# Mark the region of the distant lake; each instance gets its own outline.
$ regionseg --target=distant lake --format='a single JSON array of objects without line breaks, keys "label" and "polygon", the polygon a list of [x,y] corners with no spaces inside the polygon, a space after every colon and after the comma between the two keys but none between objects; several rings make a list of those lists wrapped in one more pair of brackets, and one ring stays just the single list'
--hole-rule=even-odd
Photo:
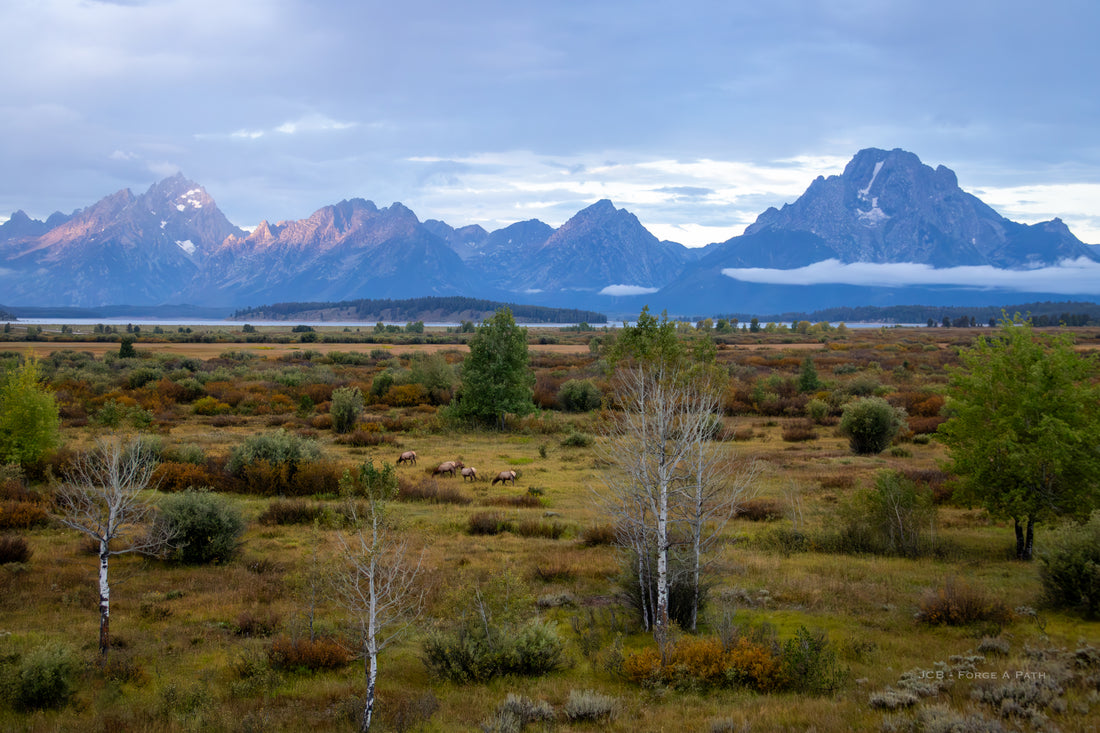
[{"label": "distant lake", "polygon": [[[136,317],[88,318],[19,318],[17,324],[87,327],[93,328],[97,325],[123,326],[134,325],[145,327],[240,327],[247,323],[253,326],[284,327],[302,325],[314,327],[332,327],[358,329],[372,329],[378,321],[336,321],[254,320],[244,321],[178,318],[160,319],[142,316]],[[925,328],[928,324],[916,323],[901,323],[895,324],[854,322],[845,324],[849,329],[887,328],[895,327],[910,328]],[[578,325],[575,323],[518,323],[524,327],[559,329]],[[616,328],[636,325],[633,321],[610,321],[605,324],[591,324],[594,331],[605,327]],[[442,328],[456,328],[462,325],[458,322],[425,322],[425,327]],[[383,325],[393,325],[404,327],[408,321],[383,321]],[[841,322],[834,322],[829,325],[836,326]],[[788,321],[781,325],[792,326]]]}]

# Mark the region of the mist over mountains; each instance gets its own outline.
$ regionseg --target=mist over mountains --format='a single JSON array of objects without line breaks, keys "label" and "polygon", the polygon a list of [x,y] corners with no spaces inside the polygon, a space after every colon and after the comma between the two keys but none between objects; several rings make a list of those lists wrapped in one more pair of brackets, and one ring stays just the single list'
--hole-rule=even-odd
[{"label": "mist over mountains", "polygon": [[534,219],[489,232],[479,226],[453,227],[439,220],[423,220],[399,202],[383,208],[358,197],[321,208],[305,220],[262,223],[249,233],[229,222],[203,187],[178,174],[155,184],[141,196],[124,189],[70,215],[54,214],[43,223],[16,211],[0,228],[0,303],[10,306],[72,306],[189,304],[230,308],[276,302],[460,296],[634,315],[645,305],[677,315],[773,313],[859,305],[987,305],[1097,294],[1100,258],[1095,247],[1080,242],[1059,219],[1032,225],[1014,223],[959,187],[955,174],[943,166],[933,169],[907,151],[866,149],[857,153],[841,175],[816,178],[796,201],[764,212],[739,236],[695,250],[654,237],[633,214],[602,199],[556,228]]}]

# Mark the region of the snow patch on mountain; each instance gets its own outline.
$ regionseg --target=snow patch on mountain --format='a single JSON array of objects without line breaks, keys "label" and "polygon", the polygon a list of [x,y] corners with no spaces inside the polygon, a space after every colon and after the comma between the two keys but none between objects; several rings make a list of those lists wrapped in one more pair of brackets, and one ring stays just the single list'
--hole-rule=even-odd
[{"label": "snow patch on mountain", "polygon": [[177,240],[176,243],[180,248],[188,254],[193,254],[196,250],[196,245],[189,239],[187,240]]}]

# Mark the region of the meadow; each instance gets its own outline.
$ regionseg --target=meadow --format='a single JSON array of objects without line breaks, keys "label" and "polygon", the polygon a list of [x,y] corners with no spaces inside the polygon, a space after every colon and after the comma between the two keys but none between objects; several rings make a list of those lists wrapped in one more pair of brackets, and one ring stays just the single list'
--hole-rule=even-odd
[{"label": "meadow", "polygon": [[[40,464],[0,476],[2,533],[26,540],[29,558],[0,565],[0,672],[4,674],[0,727],[11,730],[154,731],[348,730],[356,727],[366,682],[344,612],[322,586],[345,529],[337,478],[362,463],[392,464],[403,450],[416,450],[418,463],[396,467],[401,490],[389,516],[422,564],[423,611],[403,639],[380,656],[376,729],[386,731],[604,731],[1095,730],[1100,716],[1100,622],[1043,605],[1036,564],[1014,561],[1012,524],[992,520],[979,508],[956,505],[935,430],[944,419],[944,388],[959,351],[988,329],[922,328],[841,329],[806,324],[801,329],[717,334],[718,361],[729,375],[716,441],[735,463],[756,462],[761,470],[741,513],[724,527],[711,561],[706,605],[695,637],[681,630],[676,637],[779,648],[805,630],[826,641],[837,683],[819,693],[711,680],[687,662],[668,679],[636,674],[638,658],[654,643],[622,599],[623,558],[598,500],[610,468],[599,456],[606,408],[568,413],[559,404],[562,385],[576,379],[609,390],[600,351],[611,333],[528,329],[537,411],[496,431],[457,423],[446,414],[465,352],[462,334],[442,330],[367,343],[346,330],[318,328],[305,342],[288,328],[246,333],[231,327],[183,341],[143,332],[134,335],[135,357],[118,357],[122,333],[38,335],[21,341],[18,326],[0,342],[0,365],[9,368],[33,353],[61,409],[63,446]],[[235,557],[221,564],[188,565],[132,554],[112,558],[112,646],[108,668],[97,667],[97,558],[85,539],[48,517],[51,487],[77,453],[109,435],[143,435],[162,456],[152,501],[192,486],[207,486],[241,512],[247,524]],[[548,624],[563,644],[563,662],[547,674],[458,682],[434,675],[424,659],[424,638],[454,625],[474,589],[503,588],[515,596],[515,608]],[[910,557],[876,551],[852,538],[853,512],[884,470],[898,472],[932,497],[935,508],[925,547]],[[890,448],[876,456],[855,456],[836,425],[847,400],[879,394],[909,413],[906,427]],[[321,457],[289,479],[268,474],[230,475],[226,465],[235,445],[277,430],[317,446]],[[41,649],[61,649],[75,661],[70,697],[57,706],[20,704],[17,689],[31,657]],[[286,663],[277,651],[311,633],[348,650],[331,664]],[[359,386],[367,402],[353,432],[336,435],[329,411],[334,389]],[[436,464],[457,459],[478,469],[480,481],[430,475]],[[1082,352],[1100,348],[1100,330],[1074,329]],[[487,479],[508,468],[517,471],[516,485],[491,485]],[[969,604],[970,615],[937,617],[936,609]],[[817,372],[814,390],[799,388],[808,364]]]}]

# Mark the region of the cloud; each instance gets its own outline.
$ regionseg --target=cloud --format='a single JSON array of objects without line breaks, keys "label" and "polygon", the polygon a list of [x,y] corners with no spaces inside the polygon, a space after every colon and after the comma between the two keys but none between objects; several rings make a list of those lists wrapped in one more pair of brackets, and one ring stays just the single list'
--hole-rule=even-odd
[{"label": "cloud", "polygon": [[644,295],[658,292],[658,288],[620,284],[618,285],[611,285],[606,287],[599,291],[599,295],[620,296]]},{"label": "cloud", "polygon": [[861,262],[844,264],[833,258],[804,267],[786,270],[759,268],[727,268],[722,270],[723,275],[739,281],[768,284],[801,285],[834,284],[891,287],[922,286],[949,286],[981,290],[997,289],[1064,294],[1100,294],[1100,263],[1083,258],[1075,260],[1064,260],[1057,265],[1027,270],[1008,270],[985,266],[967,266],[937,269],[928,265],[913,263],[882,264]]}]

